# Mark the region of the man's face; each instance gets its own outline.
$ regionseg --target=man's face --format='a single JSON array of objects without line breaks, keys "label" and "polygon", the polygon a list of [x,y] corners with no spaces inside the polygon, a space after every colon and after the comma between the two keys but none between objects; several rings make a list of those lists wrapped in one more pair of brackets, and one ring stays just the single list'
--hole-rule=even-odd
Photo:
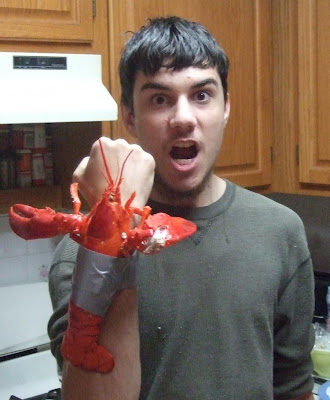
[{"label": "man's face", "polygon": [[221,81],[216,69],[212,68],[204,69],[193,67],[189,67],[179,71],[163,68],[153,76],[147,76],[140,72],[136,76],[133,94],[134,113],[126,112],[126,124],[131,134],[137,138],[140,145],[155,158],[156,164],[155,184],[152,194],[152,198],[166,202],[176,199],[198,196],[205,190],[211,190],[211,179],[213,168],[221,146],[224,128],[228,119],[230,110],[229,99],[225,105]]}]

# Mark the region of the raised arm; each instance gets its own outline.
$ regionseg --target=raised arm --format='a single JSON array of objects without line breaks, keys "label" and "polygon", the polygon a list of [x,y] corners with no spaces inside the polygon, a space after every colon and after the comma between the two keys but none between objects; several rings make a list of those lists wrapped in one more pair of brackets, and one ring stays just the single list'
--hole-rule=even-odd
[{"label": "raised arm", "polygon": [[64,360],[62,378],[62,396],[63,400],[79,400],[83,399],[90,400],[129,400],[138,399],[140,388],[140,375],[139,342],[137,310],[137,296],[136,289],[131,289],[121,290],[113,299],[112,303],[107,313],[99,340],[100,343],[111,351],[115,361],[115,366],[113,370],[107,374],[103,374],[95,372],[86,371],[78,367],[73,366],[70,362]]},{"label": "raised arm", "polygon": [[[116,400],[135,399],[139,398],[140,381],[139,341],[137,307],[137,287],[129,287],[115,292],[102,324],[98,343],[108,349],[115,361],[115,365],[111,372],[103,373],[87,371],[64,359],[62,377],[62,396],[64,400],[79,400],[83,399],[90,400],[106,399]],[[153,182],[154,160],[138,146],[129,144],[123,140],[113,141],[102,137],[102,143],[110,171],[114,181],[120,177],[121,167],[129,152],[134,150],[126,161],[123,170],[121,189],[122,203],[125,203],[133,191],[137,192],[133,202],[134,207],[142,208],[146,203],[152,187]],[[103,176],[104,166],[99,143],[97,141],[93,146],[89,157],[85,158],[77,168],[74,174],[74,181],[78,182],[80,191],[92,207],[98,201],[106,186],[106,181]],[[133,228],[137,222],[133,221]]]}]

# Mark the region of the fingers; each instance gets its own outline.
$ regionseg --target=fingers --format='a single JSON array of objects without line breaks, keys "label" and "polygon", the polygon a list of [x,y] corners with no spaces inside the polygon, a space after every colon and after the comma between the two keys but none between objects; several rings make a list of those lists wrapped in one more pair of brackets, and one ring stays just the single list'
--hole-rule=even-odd
[{"label": "fingers", "polygon": [[90,157],[86,157],[84,158],[83,158],[75,170],[73,174],[73,178],[72,180],[73,182],[77,182],[77,180],[83,173],[83,172],[86,168]]},{"label": "fingers", "polygon": [[144,151],[141,147],[135,144],[130,144],[121,138],[114,141],[104,136],[94,143],[91,149],[90,156],[83,159],[77,167],[73,174],[73,181],[78,182],[79,191],[91,206],[95,204],[101,197],[109,182],[118,183],[120,176],[123,178],[120,186],[122,201],[123,205],[134,190],[137,194],[132,205],[136,207],[143,207],[146,203],[153,185],[155,162],[152,156]]},{"label": "fingers", "polygon": [[[75,170],[73,174],[72,181],[78,183],[78,187],[79,191],[81,194],[86,200],[90,206],[93,206],[98,200],[98,195],[95,191],[89,190],[88,180],[86,174],[87,167],[90,161],[90,157],[85,157],[79,164]],[[103,193],[102,192],[102,187],[100,187],[100,189],[96,191]]]}]

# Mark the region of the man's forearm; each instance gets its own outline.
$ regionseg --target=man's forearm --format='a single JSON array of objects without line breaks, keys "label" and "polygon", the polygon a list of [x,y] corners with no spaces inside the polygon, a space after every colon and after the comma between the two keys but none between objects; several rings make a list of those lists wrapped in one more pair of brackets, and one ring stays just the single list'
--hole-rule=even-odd
[{"label": "man's forearm", "polygon": [[139,396],[141,375],[140,371],[139,346],[138,318],[137,305],[137,291],[134,287],[120,291],[115,295],[107,313],[99,340],[100,344],[108,348],[116,360],[115,367],[110,373],[104,374],[92,372],[88,372],[76,367],[65,361],[63,370],[62,389],[62,394],[63,400],[136,400]]}]

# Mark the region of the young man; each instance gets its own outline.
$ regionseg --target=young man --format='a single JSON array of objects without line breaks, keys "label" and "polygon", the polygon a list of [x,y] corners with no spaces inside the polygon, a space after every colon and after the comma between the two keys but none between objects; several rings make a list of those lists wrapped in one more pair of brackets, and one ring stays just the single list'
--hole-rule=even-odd
[{"label": "young man", "polygon": [[[67,361],[63,364],[63,399],[146,399],[150,400],[235,399],[312,399],[312,363],[310,357],[314,336],[311,324],[314,304],[313,293],[313,271],[302,222],[292,211],[263,197],[216,176],[213,171],[230,111],[227,83],[228,60],[223,50],[201,25],[175,17],[153,19],[129,40],[123,52],[120,64],[122,92],[122,113],[128,131],[136,138],[141,147],[118,140],[102,139],[110,169],[114,175],[130,150],[134,150],[125,165],[122,186],[123,202],[134,189],[137,194],[134,205],[142,207],[148,202],[155,213],[161,211],[193,221],[199,228],[194,235],[176,245],[151,256],[138,253],[129,261],[128,270],[136,273],[137,283],[119,285],[109,304],[99,340],[114,355],[115,367],[109,374],[87,372]],[[71,274],[76,261],[77,245],[66,239],[59,245],[50,275],[50,287],[55,311],[49,325],[52,348],[61,366],[60,344],[67,325],[67,305],[71,290]],[[103,165],[99,144],[95,143],[88,158],[84,159],[75,172],[74,179],[79,182],[81,191],[91,205],[97,201],[105,187],[104,181],[97,178]]]}]

